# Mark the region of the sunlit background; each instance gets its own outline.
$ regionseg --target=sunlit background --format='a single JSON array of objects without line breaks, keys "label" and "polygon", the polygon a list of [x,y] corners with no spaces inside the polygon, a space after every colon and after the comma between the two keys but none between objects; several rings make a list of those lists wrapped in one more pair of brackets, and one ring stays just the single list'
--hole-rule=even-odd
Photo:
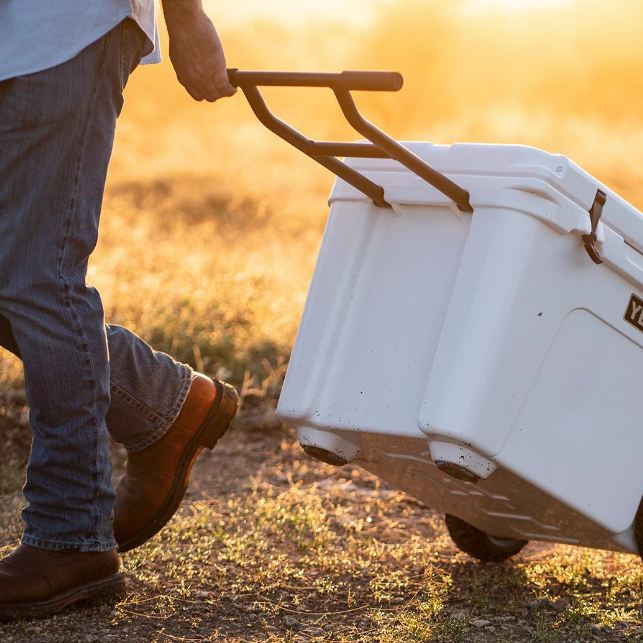
[{"label": "sunlit background", "polygon": [[[89,279],[102,293],[107,321],[127,326],[153,345],[208,374],[227,379],[240,389],[243,405],[224,460],[206,460],[199,478],[207,503],[189,505],[164,534],[125,561],[135,592],[114,620],[131,624],[137,641],[141,624],[149,621],[158,641],[166,627],[186,640],[201,640],[200,619],[208,632],[225,621],[246,621],[238,605],[270,595],[275,613],[269,636],[248,619],[257,634],[220,640],[293,641],[293,629],[283,636],[276,603],[287,605],[285,623],[302,609],[318,616],[327,609],[331,640],[464,641],[471,616],[487,618],[491,606],[504,620],[511,607],[519,608],[516,629],[527,618],[533,627],[520,630],[514,640],[555,641],[588,639],[590,627],[629,628],[640,641],[641,563],[632,556],[560,546],[533,546],[515,565],[479,567],[453,549],[440,518],[391,491],[379,491],[356,470],[333,470],[303,456],[293,435],[275,425],[266,431],[262,417],[272,417],[301,314],[326,220],[326,199],[335,177],[261,127],[241,94],[214,105],[193,102],[174,78],[163,29],[164,64],[136,70],[128,86],[105,197],[99,244],[90,264]],[[398,70],[406,82],[400,93],[356,95],[365,115],[401,141],[522,143],[569,156],[631,202],[643,208],[643,2],[639,0],[205,0],[206,7],[222,35],[230,66],[242,69],[330,71],[349,69]],[[29,447],[26,403],[20,363],[3,352],[0,356],[0,501],[1,545],[6,553],[20,535],[21,486]],[[358,137],[344,122],[329,90],[272,90],[265,93],[275,112],[315,139],[353,140]],[[560,596],[567,605],[548,616],[532,604]],[[559,638],[554,619],[574,632]],[[598,630],[593,640],[608,640],[606,630]]]},{"label": "sunlit background", "polygon": [[[108,181],[99,246],[90,266],[89,278],[102,292],[108,321],[127,325],[156,346],[209,373],[228,373],[233,382],[258,391],[271,376],[271,390],[262,392],[274,402],[283,370],[295,336],[325,222],[327,197],[335,177],[260,126],[241,94],[216,104],[194,103],[177,82],[167,54],[167,37],[161,20],[164,64],[139,68],[129,82]],[[399,140],[422,140],[446,144],[466,141],[529,144],[571,157],[633,203],[643,207],[643,2],[633,0],[206,0],[205,6],[221,33],[230,66],[242,69],[332,71],[348,69],[397,70],[405,76],[405,87],[398,93],[358,93],[357,100],[365,115]],[[271,89],[264,92],[276,113],[317,139],[355,140],[358,136],[347,126],[330,91],[321,89]],[[0,384],[20,380],[19,365],[3,356]]]},{"label": "sunlit background", "polygon": [[[643,4],[634,0],[275,0],[210,0],[205,4],[219,29],[227,49],[229,65],[243,69],[302,70],[395,69],[405,76],[405,87],[398,95],[361,95],[358,100],[368,116],[398,138],[439,142],[472,141],[524,143],[566,154],[631,195],[643,147],[641,130],[643,99]],[[139,70],[131,81],[114,160],[113,177],[166,173],[181,170],[222,173],[240,187],[264,196],[284,188],[301,196],[315,186],[323,196],[332,180],[257,124],[242,97],[214,106],[192,103],[172,79],[172,70],[167,61],[163,66]],[[272,106],[312,136],[354,139],[327,92],[317,90],[269,91]],[[293,180],[292,171],[304,185]]]},{"label": "sunlit background", "polygon": [[[129,326],[154,345],[207,372],[223,374],[252,394],[243,398],[255,404],[257,395],[274,404],[302,311],[326,217],[326,199],[335,177],[260,126],[241,94],[216,104],[194,103],[177,82],[167,54],[167,36],[161,21],[164,64],[139,68],[130,80],[109,175],[99,245],[90,265],[89,278],[102,292],[108,321]],[[399,93],[359,93],[356,98],[365,115],[399,140],[420,140],[446,144],[469,141],[526,144],[567,155],[639,207],[643,206],[643,2],[634,0],[205,0],[205,7],[220,31],[231,68],[270,70],[340,71],[345,69],[396,70],[404,74],[405,86]],[[321,89],[272,89],[264,91],[275,112],[315,139],[354,140],[359,137],[345,123],[330,91]],[[20,365],[3,353],[0,357],[0,387],[22,389]]]}]

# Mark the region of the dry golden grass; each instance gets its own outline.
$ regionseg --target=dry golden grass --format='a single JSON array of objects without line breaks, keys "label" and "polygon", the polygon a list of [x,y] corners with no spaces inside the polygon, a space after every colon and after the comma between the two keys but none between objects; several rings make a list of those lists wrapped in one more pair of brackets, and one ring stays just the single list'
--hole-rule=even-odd
[{"label": "dry golden grass", "polygon": [[[439,517],[353,468],[339,472],[301,459],[290,433],[283,440],[240,432],[238,449],[229,454],[230,477],[210,478],[205,465],[196,473],[201,489],[164,534],[125,560],[133,593],[111,611],[96,611],[91,618],[105,640],[366,641],[638,641],[643,578],[638,558],[564,547],[533,547],[511,564],[479,566],[453,549]],[[322,233],[332,176],[259,126],[242,96],[214,105],[193,103],[174,80],[170,65],[137,70],[128,88],[107,189],[100,242],[88,277],[102,291],[108,320],[131,327],[156,346],[212,374],[228,369],[232,382],[244,388],[246,409],[274,404],[297,327]],[[401,94],[357,96],[366,115],[399,139],[524,143],[567,155],[636,204],[642,206],[643,5],[636,0],[514,0],[523,10],[511,9],[509,0],[373,0],[296,2],[220,0],[208,4],[226,43],[230,65],[247,69],[337,70],[355,68],[398,69],[407,81]],[[354,139],[327,91],[266,91],[275,111],[318,139]],[[3,459],[0,510],[5,551],[19,534],[19,482],[14,459]],[[0,388],[6,392],[0,413],[16,418],[24,403],[18,362],[1,356]],[[58,622],[70,640],[85,640],[82,626],[76,635],[72,618]],[[546,597],[567,601],[561,609],[529,602]],[[493,619],[492,631],[471,627],[480,616]],[[260,459],[272,448],[265,464],[249,471],[248,458]],[[24,625],[6,632],[21,641]]]}]

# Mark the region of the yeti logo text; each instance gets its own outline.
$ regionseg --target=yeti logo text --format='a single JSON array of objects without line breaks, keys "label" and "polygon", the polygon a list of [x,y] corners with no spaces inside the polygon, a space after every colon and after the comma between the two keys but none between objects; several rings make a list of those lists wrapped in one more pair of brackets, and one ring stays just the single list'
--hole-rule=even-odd
[{"label": "yeti logo text", "polygon": [[643,332],[643,300],[634,294],[632,294],[624,319],[638,329]]}]

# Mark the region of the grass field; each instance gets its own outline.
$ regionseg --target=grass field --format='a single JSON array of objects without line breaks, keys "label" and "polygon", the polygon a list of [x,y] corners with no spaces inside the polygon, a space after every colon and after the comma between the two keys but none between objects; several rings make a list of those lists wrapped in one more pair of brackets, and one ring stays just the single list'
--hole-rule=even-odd
[{"label": "grass field", "polygon": [[[124,560],[132,591],[119,604],[59,617],[49,624],[5,626],[3,640],[119,640],[316,641],[642,641],[643,569],[638,558],[572,548],[532,545],[512,563],[480,566],[453,548],[439,516],[353,467],[337,471],[303,458],[289,430],[260,431],[242,427],[223,444],[224,465],[214,455],[195,471],[196,488],[169,530]],[[242,391],[244,417],[275,407],[324,227],[332,176],[261,128],[241,95],[216,105],[194,104],[176,82],[169,63],[136,71],[128,88],[106,193],[100,241],[88,277],[101,290],[108,320],[130,327],[155,346],[208,373],[224,375]],[[355,68],[400,70],[407,81],[401,94],[358,96],[364,113],[400,140],[524,143],[567,155],[633,203],[642,208],[643,6],[637,1],[429,0],[280,1],[214,0],[207,5],[222,33],[230,65],[245,69],[337,70]],[[0,553],[6,552],[19,536],[20,488],[28,437],[21,369],[16,359],[0,354],[0,432],[6,443],[0,462]],[[355,139],[325,91],[266,91],[274,111],[318,139]]]}]

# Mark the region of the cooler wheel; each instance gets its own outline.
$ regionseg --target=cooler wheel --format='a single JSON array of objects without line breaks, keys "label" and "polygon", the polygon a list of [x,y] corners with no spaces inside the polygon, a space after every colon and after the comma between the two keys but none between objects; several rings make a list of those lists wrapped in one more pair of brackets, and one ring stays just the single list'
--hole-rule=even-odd
[{"label": "cooler wheel", "polygon": [[501,562],[513,556],[522,550],[528,541],[510,538],[500,538],[488,535],[470,524],[452,515],[445,514],[445,522],[451,538],[459,549],[480,561],[489,562]]}]

